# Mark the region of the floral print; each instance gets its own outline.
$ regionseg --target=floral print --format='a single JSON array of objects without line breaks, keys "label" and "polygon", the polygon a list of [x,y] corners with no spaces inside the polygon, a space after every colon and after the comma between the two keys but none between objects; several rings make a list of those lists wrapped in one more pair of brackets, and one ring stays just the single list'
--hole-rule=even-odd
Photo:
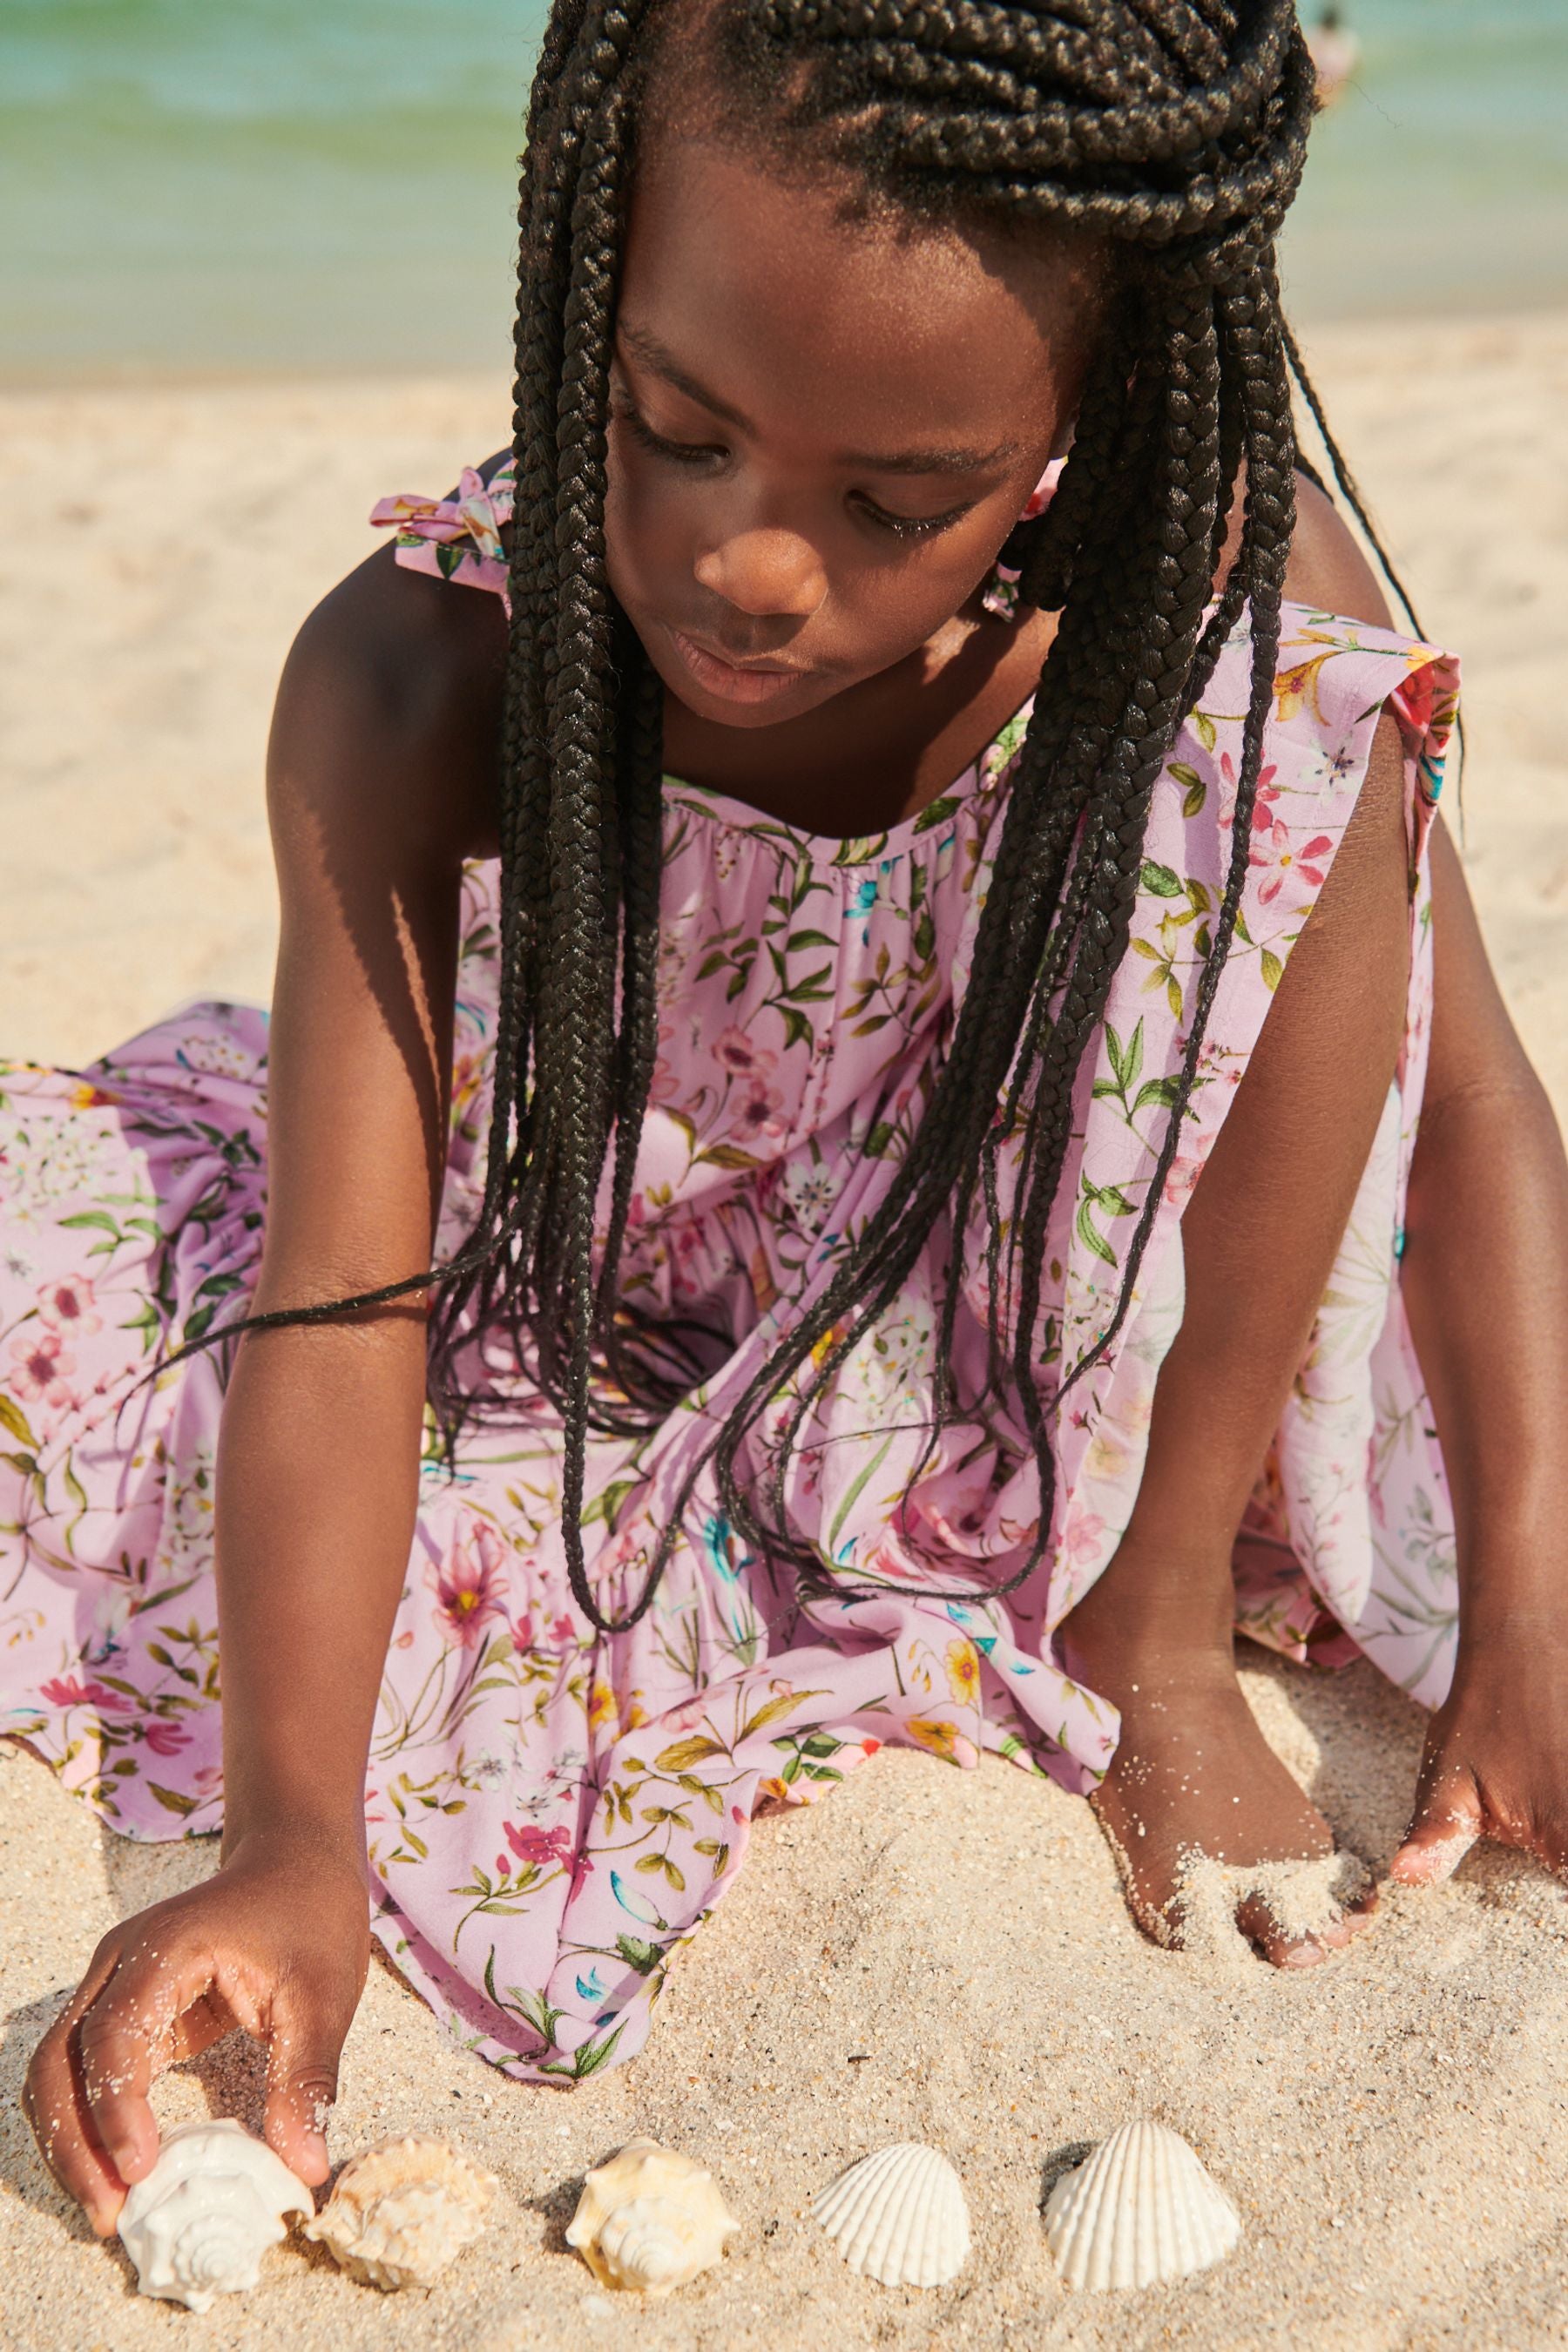
[{"label": "floral print", "polygon": [[[427,1430],[416,1530],[380,1695],[365,1790],[377,1938],[463,2044],[519,2076],[574,2081],[636,2053],[668,1966],[735,1879],[759,1806],[816,1801],[889,1741],[968,1766],[988,1749],[1081,1791],[1103,1772],[1119,1734],[1115,1709],[1062,1672],[1053,1630],[1110,1559],[1139,1486],[1156,1378],[1184,1308],[1181,1218],[1353,810],[1381,709],[1396,713],[1406,750],[1413,948],[1405,1045],[1334,1272],[1237,1548],[1237,1623],[1292,1656],[1334,1664],[1362,1650],[1426,1701],[1447,1687],[1456,1620],[1452,1515],[1395,1277],[1432,1001],[1426,835],[1457,690],[1454,663],[1429,646],[1290,605],[1241,919],[1212,1012],[1190,1113],[1123,1331],[1051,1415],[1059,1475],[1045,1559],[1020,1591],[989,1599],[1032,1541],[1040,1497],[1019,1402],[986,1398],[984,1254],[971,1250],[951,1370],[962,1416],[925,1457],[941,1266],[935,1244],[816,1397],[784,1491],[793,1528],[829,1571],[877,1592],[800,1591],[791,1570],[751,1553],[700,1478],[653,1610],[626,1633],[600,1636],[571,1599],[558,1524],[562,1435],[548,1403],[495,1337],[470,1343],[514,1411],[466,1439],[450,1482]],[[119,1830],[146,1839],[216,1828],[222,1807],[211,1491],[223,1377],[210,1353],[129,1394],[152,1352],[242,1311],[258,1270],[267,1200],[267,1014],[255,1007],[195,1003],[78,1072],[0,1063],[0,1721]],[[704,1379],[650,1436],[591,1441],[585,1521],[590,1576],[605,1614],[633,1602],[694,1455],[874,1212],[916,1128],[964,994],[1024,713],[917,818],[853,841],[806,835],[717,792],[666,780],[658,1060],[623,1275],[639,1307],[722,1330]],[[1227,861],[1249,654],[1243,627],[1177,740],[1154,797],[1133,928],[1098,1048],[1080,1072],[1073,1149],[1047,1241],[1037,1350],[1047,1393],[1105,1328],[1154,1160]],[[496,1013],[497,867],[465,868],[453,1097],[438,1250],[461,1243],[481,1191]],[[385,500],[403,561],[495,592],[511,486],[504,468],[488,487],[467,472],[455,501]],[[742,1474],[764,1475],[788,1401],[781,1397],[747,1442]]]}]

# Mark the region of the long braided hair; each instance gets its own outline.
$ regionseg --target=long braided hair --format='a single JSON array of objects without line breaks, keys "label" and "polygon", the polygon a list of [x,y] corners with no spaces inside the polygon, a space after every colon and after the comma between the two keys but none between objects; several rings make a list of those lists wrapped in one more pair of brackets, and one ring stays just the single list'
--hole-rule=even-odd
[{"label": "long braided hair", "polygon": [[[500,919],[494,1097],[483,1200],[468,1243],[449,1263],[353,1298],[244,1318],[206,1336],[328,1316],[430,1287],[429,1391],[451,1466],[458,1428],[509,1403],[474,1373],[476,1333],[502,1332],[563,1418],[562,1531],[574,1596],[594,1626],[619,1632],[647,1611],[700,1471],[710,1465],[731,1522],[770,1559],[826,1574],[785,1526],[784,1474],[816,1394],[892,1299],[942,1217],[955,1237],[937,1337],[931,1446],[948,1418],[963,1239],[979,1202],[993,1304],[990,1372],[1021,1404],[1042,1487],[1030,1557],[994,1594],[1023,1582],[1047,1544],[1054,1482],[1052,1411],[1120,1332],[1171,1166],[1241,900],[1294,517],[1290,371],[1302,372],[1281,316],[1273,242],[1302,171],[1313,74],[1289,0],[555,0],[531,99],[523,168],[513,444],[518,461],[500,795]],[[816,1299],[785,1332],[693,1467],[629,1612],[605,1617],[587,1582],[581,1526],[589,1431],[635,1434],[655,1428],[713,1361],[712,1335],[634,1314],[617,1286],[655,1053],[661,833],[661,685],[608,588],[605,530],[609,377],[617,278],[637,138],[667,24],[697,8],[704,73],[733,138],[829,159],[882,198],[924,218],[985,215],[1027,232],[1087,231],[1112,249],[1114,289],[1056,498],[1008,543],[1025,602],[1061,615],[1015,766],[967,994],[907,1154]],[[1110,1317],[1093,1348],[1041,1396],[1037,1327],[1046,1228],[1070,1140],[1074,1081],[1127,946],[1152,793],[1173,737],[1245,613],[1252,659],[1228,869],[1194,997],[1184,1056]],[[784,1398],[766,1481],[742,1478],[738,1456],[760,1415]],[[1213,585],[1240,488],[1238,551],[1216,598]],[[998,1213],[997,1158],[1015,1155],[1014,1214]],[[594,1232],[607,1165],[607,1232]]]}]

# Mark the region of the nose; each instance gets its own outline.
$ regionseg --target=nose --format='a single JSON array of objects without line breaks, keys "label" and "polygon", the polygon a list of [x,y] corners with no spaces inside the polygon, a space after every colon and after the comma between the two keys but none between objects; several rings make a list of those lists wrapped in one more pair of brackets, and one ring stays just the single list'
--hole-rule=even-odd
[{"label": "nose", "polygon": [[777,529],[752,529],[731,536],[699,558],[694,568],[698,583],[752,617],[807,619],[818,609],[826,593],[826,578],[816,551],[797,533]]}]

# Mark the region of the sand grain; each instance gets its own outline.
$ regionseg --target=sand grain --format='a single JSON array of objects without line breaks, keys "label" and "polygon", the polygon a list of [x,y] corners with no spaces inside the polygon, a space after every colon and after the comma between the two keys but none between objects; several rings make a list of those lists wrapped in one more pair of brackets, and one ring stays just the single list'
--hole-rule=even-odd
[{"label": "sand grain", "polygon": [[[1347,1953],[1296,1978],[1152,1949],[1130,1925],[1113,1863],[1087,1807],[994,1761],[968,1775],[921,1754],[885,1752],[819,1809],[763,1824],[742,1882],[672,1979],[644,2057],[566,2095],[521,2089],[449,2047],[420,2003],[376,1969],[349,2042],[331,2144],[339,2158],[393,2131],[447,2131],[501,2178],[491,2229],[432,2295],[380,2296],[297,2242],[269,2257],[263,2289],[201,2321],[132,2295],[124,2261],[93,2241],[40,2168],[15,2101],[27,2055],[107,1926],[213,1867],[212,1842],[147,1849],[103,1833],[37,1763],[0,1746],[0,2341],[7,2352],[141,2352],[141,2347],[375,2347],[386,2352],[795,2352],[868,2347],[1346,2352],[1558,2346],[1568,2333],[1568,2140],[1561,1891],[1511,1858],[1477,1848],[1446,1889],[1385,1893],[1377,1922]],[[199,992],[266,998],[275,914],[258,777],[268,705],[286,642],[310,603],[368,548],[363,510],[386,489],[441,489],[503,437],[503,389],[466,381],[376,388],[314,385],[0,398],[0,468],[11,551],[0,576],[1,1045],[67,1065],[90,1057]],[[1510,1002],[1561,1107],[1568,1102],[1562,941],[1568,878],[1562,699],[1568,620],[1568,320],[1321,333],[1310,352],[1340,429],[1434,630],[1468,657],[1472,759],[1467,793],[1471,874]],[[1055,2280],[1039,2218],[1044,2191],[1087,2143],[1141,2112],[1183,2131],[1244,2214],[1242,2248],[1211,2274],[1131,2297],[1067,2297]],[[710,2163],[746,2228],[722,2271],[661,2307],[606,2295],[562,2244],[583,2171],[638,2130]],[[1422,1719],[1368,1667],[1314,1680],[1257,1658],[1247,1684],[1268,1736],[1352,1849],[1384,1865],[1405,1825]],[[976,2248],[954,2286],[925,2296],[855,2280],[808,2220],[810,2197],[855,2156],[905,2136],[942,2145],[967,2180]],[[235,2042],[160,2087],[163,2116],[259,2109],[259,2070]]]}]

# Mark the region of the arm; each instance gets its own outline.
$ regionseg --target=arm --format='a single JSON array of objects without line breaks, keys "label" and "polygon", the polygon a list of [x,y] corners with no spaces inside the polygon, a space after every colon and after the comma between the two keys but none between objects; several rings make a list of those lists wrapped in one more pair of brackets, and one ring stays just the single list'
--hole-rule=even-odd
[{"label": "arm", "polygon": [[[1447,1469],[1455,1513],[1460,1637],[1452,1689],[1429,1726],[1412,1827],[1391,1868],[1396,1880],[1426,1884],[1447,1875],[1478,1836],[1525,1849],[1553,1869],[1568,1868],[1568,1739],[1559,1728],[1568,1662],[1568,1596],[1563,1571],[1563,1529],[1568,1518],[1568,1464],[1562,1433],[1568,1384],[1568,1164],[1549,1101],[1517,1038],[1491,971],[1458,856],[1440,820],[1432,834],[1435,999],[1428,1072],[1407,1205],[1402,1291]],[[1389,625],[1387,610],[1370,572],[1322,494],[1299,482],[1299,524],[1290,593]]]},{"label": "arm", "polygon": [[[216,1558],[224,1690],[226,1835],[218,1875],[111,1931],[30,2066],[25,2102],[47,2161],[103,2233],[113,2228],[126,2184],[146,2174],[158,2147],[147,2091],[159,2071],[238,2024],[268,2043],[268,2138],[308,2180],[326,2177],[323,2114],[369,1960],[362,1792],[374,1703],[414,1528],[424,1384],[423,1294],[339,1321],[250,1333],[239,1340],[221,1424],[216,1486]],[[268,756],[268,803],[283,912],[270,1048],[268,1228],[254,1311],[330,1299],[397,1280],[428,1264],[444,1169],[460,862],[489,848],[502,630],[492,599],[458,597],[393,566],[388,550],[369,560],[310,617],[291,653],[279,690]]]},{"label": "arm", "polygon": [[1562,1424],[1568,1395],[1568,1164],[1549,1101],[1515,1034],[1489,967],[1456,851],[1439,824],[1432,841],[1435,1000],[1429,1077],[1411,1177],[1403,1280],[1406,1307],[1445,1460],[1456,1517],[1461,1630],[1453,1687],[1432,1722],[1413,1830],[1394,1864],[1394,1875],[1418,1882],[1447,1875],[1475,1837],[1485,1834],[1524,1846],[1555,1868],[1568,1861],[1568,1771],[1554,1765],[1568,1643],[1568,1602],[1561,1556],[1568,1493]]},{"label": "arm", "polygon": [[[376,1288],[429,1264],[444,1171],[462,833],[429,790],[428,778],[468,769],[470,788],[486,775],[486,746],[453,739],[467,704],[440,661],[395,664],[396,619],[360,610],[366,590],[351,582],[347,622],[328,602],[301,635],[284,676],[269,750],[268,791],[283,918],[270,1037],[268,1228],[256,1312]],[[424,1389],[425,1296],[321,1324],[247,1334],[238,1344],[219,1441],[216,1540],[225,1710],[226,1853],[263,1831],[309,1837],[362,1860],[363,1769],[379,1680],[414,1530]],[[393,572],[388,593],[427,585]]]}]

